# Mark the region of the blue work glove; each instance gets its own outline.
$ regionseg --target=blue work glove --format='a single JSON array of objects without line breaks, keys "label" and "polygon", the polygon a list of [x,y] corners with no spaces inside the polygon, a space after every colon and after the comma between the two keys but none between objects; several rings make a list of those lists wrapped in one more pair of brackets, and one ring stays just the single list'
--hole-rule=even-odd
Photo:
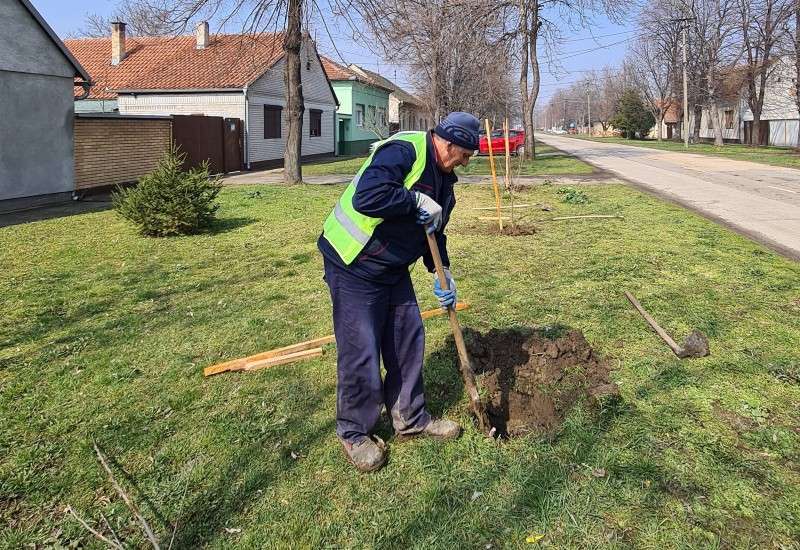
[{"label": "blue work glove", "polygon": [[418,224],[426,225],[426,232],[432,233],[439,228],[442,221],[442,207],[432,198],[425,194],[415,191],[416,204],[417,208],[416,220]]},{"label": "blue work glove", "polygon": [[433,292],[439,301],[440,305],[444,309],[455,306],[457,300],[456,285],[449,268],[444,268],[445,277],[447,282],[448,290],[442,290],[437,274],[434,271],[434,287]]}]

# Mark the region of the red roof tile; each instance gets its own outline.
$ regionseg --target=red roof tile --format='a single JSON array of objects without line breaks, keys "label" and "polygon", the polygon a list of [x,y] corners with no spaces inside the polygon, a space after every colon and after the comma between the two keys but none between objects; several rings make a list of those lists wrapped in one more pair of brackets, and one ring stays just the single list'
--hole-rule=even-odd
[{"label": "red roof tile", "polygon": [[63,41],[68,48],[90,75],[95,84],[90,91],[89,99],[115,99],[119,90],[160,90],[242,88],[257,79],[283,56],[281,33],[254,35],[212,35],[209,46],[204,49],[197,49],[195,36],[157,37],[126,37],[126,56],[118,66],[111,66],[111,38],[73,39]]},{"label": "red roof tile", "polygon": [[330,81],[341,81],[345,80],[361,82],[374,87],[384,89],[390,92],[393,91],[385,85],[368,75],[363,75],[358,73],[347,67],[341,65],[326,57],[321,55],[320,57],[324,71]]},{"label": "red roof tile", "polygon": [[357,74],[345,67],[324,56],[320,56],[323,68],[329,80],[333,81],[348,80],[355,80],[359,79]]}]

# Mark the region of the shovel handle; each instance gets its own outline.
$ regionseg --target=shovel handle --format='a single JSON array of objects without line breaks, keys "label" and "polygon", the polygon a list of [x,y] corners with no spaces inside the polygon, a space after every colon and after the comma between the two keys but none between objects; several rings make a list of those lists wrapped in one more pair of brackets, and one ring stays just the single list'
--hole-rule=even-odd
[{"label": "shovel handle", "polygon": [[624,293],[626,297],[642,316],[650,326],[661,338],[673,352],[676,356],[681,357],[683,352],[683,350],[663,329],[655,320],[643,307],[635,297],[630,292],[626,291]]},{"label": "shovel handle", "polygon": [[[449,319],[460,362],[462,377],[470,400],[471,406],[478,420],[479,429],[484,432],[488,432],[490,428],[489,422],[479,396],[475,379],[459,322],[454,307],[448,307]],[[427,239],[440,285],[443,290],[449,290],[437,242],[434,235],[426,232]]]}]

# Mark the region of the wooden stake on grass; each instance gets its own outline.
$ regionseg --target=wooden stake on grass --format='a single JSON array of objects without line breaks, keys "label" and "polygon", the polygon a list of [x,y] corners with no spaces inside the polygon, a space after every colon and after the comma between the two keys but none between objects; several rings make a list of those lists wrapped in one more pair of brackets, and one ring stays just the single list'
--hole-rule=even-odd
[{"label": "wooden stake on grass", "polygon": [[505,118],[503,127],[504,131],[505,153],[505,187],[507,191],[510,189],[510,154],[509,131],[509,123],[507,118]]},{"label": "wooden stake on grass", "polygon": [[509,123],[508,118],[504,118],[505,156],[505,169],[506,189],[509,194],[511,205],[511,223],[512,229],[516,230],[516,222],[514,214],[514,197],[512,179],[510,164],[510,154],[509,131]]},{"label": "wooden stake on grass", "polygon": [[485,124],[491,171],[496,205],[497,215],[500,231],[503,231],[503,224],[500,211],[500,197],[496,174],[493,152],[491,131],[488,119],[485,119]]}]

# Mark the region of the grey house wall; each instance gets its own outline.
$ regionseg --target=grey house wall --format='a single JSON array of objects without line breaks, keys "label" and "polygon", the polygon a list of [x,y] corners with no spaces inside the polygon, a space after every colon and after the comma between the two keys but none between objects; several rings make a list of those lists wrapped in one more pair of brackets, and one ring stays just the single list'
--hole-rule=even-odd
[{"label": "grey house wall", "polygon": [[[36,202],[61,199],[69,196],[74,186],[73,143],[73,80],[76,70],[38,23],[18,0],[0,0],[0,112],[0,211],[9,210]],[[24,199],[28,197],[38,197],[33,201]]]}]

